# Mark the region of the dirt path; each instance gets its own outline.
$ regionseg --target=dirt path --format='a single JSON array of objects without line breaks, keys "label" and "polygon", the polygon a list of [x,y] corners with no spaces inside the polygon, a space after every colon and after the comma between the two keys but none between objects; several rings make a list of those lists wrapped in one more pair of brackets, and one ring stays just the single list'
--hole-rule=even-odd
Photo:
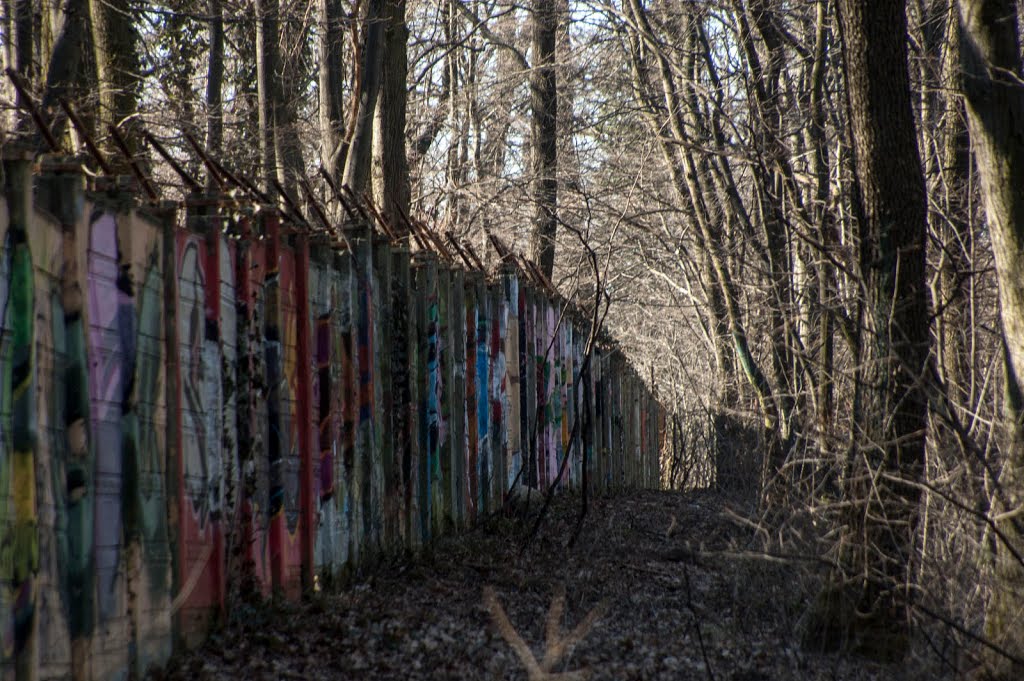
[{"label": "dirt path", "polygon": [[553,598],[564,587],[566,596],[560,636],[572,630],[596,606],[600,615],[572,653],[550,668],[555,673],[589,669],[591,679],[682,679],[751,681],[783,679],[913,679],[907,669],[879,666],[851,657],[810,655],[798,647],[790,630],[804,606],[790,565],[738,556],[750,532],[721,514],[722,500],[709,493],[681,494],[647,492],[594,502],[577,546],[565,549],[579,501],[566,496],[556,503],[541,533],[521,557],[518,552],[524,526],[503,518],[465,535],[439,540],[432,552],[410,565],[386,567],[344,592],[301,605],[236,609],[235,621],[199,651],[173,660],[165,675],[171,679],[527,679],[526,667],[499,630],[485,604],[485,588],[491,586],[514,627],[539,661],[544,658],[545,624]]}]

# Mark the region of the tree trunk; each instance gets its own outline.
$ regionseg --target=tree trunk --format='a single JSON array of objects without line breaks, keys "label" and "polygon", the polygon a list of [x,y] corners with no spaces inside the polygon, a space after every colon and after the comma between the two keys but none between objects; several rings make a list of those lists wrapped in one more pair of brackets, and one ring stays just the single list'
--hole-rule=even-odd
[{"label": "tree trunk", "polygon": [[0,49],[2,49],[3,65],[6,68],[13,68],[15,63],[15,49],[16,41],[14,37],[14,4],[15,0],[0,0],[0,35],[3,39]]},{"label": "tree trunk", "polygon": [[817,0],[816,9],[815,42],[809,101],[810,121],[808,136],[812,154],[812,170],[815,180],[815,192],[811,212],[812,223],[817,226],[822,251],[817,262],[817,275],[818,291],[813,293],[818,316],[817,415],[820,449],[826,452],[830,438],[833,406],[834,315],[833,308],[836,288],[834,268],[828,257],[835,242],[833,218],[828,209],[830,164],[826,132],[826,124],[824,104],[824,75],[826,62],[827,0]]},{"label": "tree trunk", "polygon": [[[501,176],[505,168],[509,135],[515,103],[515,86],[521,77],[521,66],[515,58],[516,53],[508,49],[498,49],[495,56],[496,62],[494,79],[496,92],[487,102],[484,108],[486,113],[479,127],[484,130],[482,146],[479,154],[481,161],[478,173],[481,178],[497,178]],[[519,39],[515,15],[510,12],[498,18],[494,31],[498,39],[512,45],[516,44]]]},{"label": "tree trunk", "polygon": [[390,222],[397,227],[405,223],[400,219],[403,214],[408,215],[411,191],[405,141],[407,91],[407,47],[408,31],[405,18],[406,0],[386,0],[386,22],[383,71],[374,135],[374,193],[375,201]]},{"label": "tree trunk", "polygon": [[557,221],[557,135],[558,105],[555,50],[558,21],[557,3],[550,0],[533,0],[533,31],[532,46],[534,63],[530,75],[532,117],[531,128],[532,150],[533,190],[535,210],[532,240],[532,257],[549,280],[553,275]]},{"label": "tree trunk", "polygon": [[278,40],[284,49],[278,53],[280,64],[274,75],[277,80],[276,89],[277,99],[272,102],[275,123],[273,134],[277,164],[277,179],[292,198],[297,199],[298,195],[297,178],[306,176],[303,150],[298,128],[298,105],[306,94],[300,89],[305,81],[304,67],[299,43],[306,38],[304,24],[291,20],[279,23]]},{"label": "tree trunk", "polygon": [[[34,36],[32,10],[32,0],[13,0],[14,18],[14,57],[13,64],[15,70],[27,84],[32,84],[35,76],[33,65],[33,50]],[[16,101],[19,107],[24,105],[20,93],[16,97]]]},{"label": "tree trunk", "polygon": [[[82,59],[89,46],[88,24],[89,0],[67,0],[63,10],[64,19],[55,41],[46,75],[46,82],[41,104],[42,110],[50,114],[52,119],[51,132],[58,141],[66,129],[67,119],[59,105],[59,99],[74,100],[74,93],[86,91],[89,83],[94,80],[93,74],[86,74],[86,60]],[[48,150],[41,133],[35,130],[33,146],[39,150]],[[19,123],[18,129],[25,132],[34,127],[32,120],[25,116]],[[76,112],[85,120],[89,120],[91,116],[79,108]]]},{"label": "tree trunk", "polygon": [[384,32],[385,0],[368,0],[368,4],[364,27],[363,61],[360,78],[356,88],[357,102],[356,114],[343,176],[343,183],[358,196],[367,189],[370,178],[373,138],[374,117],[380,86],[384,47]]},{"label": "tree trunk", "polygon": [[[468,134],[452,134],[449,139],[445,165],[445,222],[448,228],[456,231],[460,230],[467,212],[462,194],[462,189],[466,175],[467,167],[463,160]],[[461,104],[468,98],[461,90],[463,80],[459,51],[453,49],[446,52],[444,60],[444,69],[442,73],[442,91],[448,94],[445,103],[447,107],[447,127],[451,132],[465,130],[465,115]],[[455,4],[461,0],[447,0],[440,14],[444,22],[444,38],[448,45],[461,44],[460,25]],[[467,72],[466,81],[471,76]],[[470,94],[467,87],[466,95]]]},{"label": "tree trunk", "polygon": [[[966,99],[968,125],[981,182],[982,193],[996,264],[1004,344],[1005,394],[1004,405],[1005,427],[1002,470],[993,511],[1000,513],[1018,510],[1024,500],[1024,140],[1020,125],[1024,118],[1024,91],[1016,3],[1012,0],[960,0],[961,24],[961,62],[963,66],[963,91]],[[1020,517],[1010,517],[999,521],[1002,540],[996,548],[996,585],[986,613],[986,635],[1019,658],[1024,657],[1024,609],[1024,567],[1020,558],[1024,543]],[[1024,666],[996,660],[993,667],[999,678],[1017,679],[1024,675]]]},{"label": "tree trunk", "polygon": [[[769,314],[772,330],[772,366],[775,383],[779,390],[780,416],[780,435],[788,437],[797,392],[792,375],[793,357],[791,339],[795,331],[792,325],[794,313],[791,296],[791,268],[788,250],[788,230],[786,214],[783,204],[783,188],[785,180],[782,169],[788,162],[782,144],[782,118],[779,81],[784,63],[783,43],[772,19],[772,13],[763,0],[752,0],[745,9],[736,2],[736,13],[740,28],[740,35],[751,76],[749,89],[753,107],[754,144],[761,162],[755,173],[758,200],[769,263],[768,276],[773,299]],[[775,475],[784,463],[785,447],[772,447],[773,460],[767,462],[769,475]],[[763,66],[754,44],[747,18],[748,13],[761,36],[766,60]]]},{"label": "tree trunk", "polygon": [[[107,125],[122,127],[122,123],[127,123],[127,130],[121,130],[132,143],[132,130],[136,125],[137,103],[141,82],[138,48],[139,40],[132,3],[128,0],[90,0],[90,13],[93,43],[99,88],[99,114],[97,118],[100,123],[101,134],[105,135]],[[113,152],[113,147],[108,141],[108,146],[112,151],[110,159],[114,165],[127,164],[119,153]]]},{"label": "tree trunk", "polygon": [[344,37],[343,26],[343,13],[341,0],[319,0],[319,104],[320,152],[322,166],[336,183],[340,184],[345,155],[344,139],[345,135],[342,50]]},{"label": "tree trunk", "polygon": [[207,101],[207,120],[206,143],[207,149],[215,158],[220,156],[223,142],[223,118],[222,87],[224,75],[224,33],[222,0],[209,0],[208,9],[210,17],[208,23],[209,51],[206,97]]},{"label": "tree trunk", "polygon": [[850,505],[845,541],[843,585],[831,590],[830,614],[814,634],[822,644],[844,642],[870,656],[888,660],[901,658],[907,647],[910,564],[914,556],[920,492],[917,485],[923,474],[927,403],[922,379],[929,352],[929,326],[925,270],[926,205],[925,182],[916,140],[906,49],[907,31],[905,4],[900,0],[865,4],[857,0],[840,0],[839,9],[857,187],[856,211],[859,224],[861,271],[866,294],[867,386],[859,437],[844,486]]},{"label": "tree trunk", "polygon": [[278,82],[275,73],[279,66],[277,46],[278,42],[278,0],[255,0],[256,20],[257,84],[258,96],[259,145],[262,187],[265,192],[270,192],[271,180],[275,177],[277,164],[274,140],[274,132],[277,123],[275,102],[280,100]]},{"label": "tree trunk", "polygon": [[957,94],[962,88],[959,42],[959,15],[956,0],[946,0],[946,33],[943,46],[940,91],[945,93],[943,117],[937,128],[939,153],[938,172],[942,188],[937,199],[942,208],[940,215],[935,215],[933,230],[938,233],[942,247],[940,274],[940,292],[943,311],[938,320],[942,326],[936,336],[941,346],[937,355],[940,362],[940,373],[955,404],[972,407],[969,387],[965,386],[971,371],[968,356],[967,328],[970,324],[970,303],[965,284],[970,275],[973,234],[968,221],[971,191],[969,185],[970,166],[969,141],[964,122],[964,102]]}]

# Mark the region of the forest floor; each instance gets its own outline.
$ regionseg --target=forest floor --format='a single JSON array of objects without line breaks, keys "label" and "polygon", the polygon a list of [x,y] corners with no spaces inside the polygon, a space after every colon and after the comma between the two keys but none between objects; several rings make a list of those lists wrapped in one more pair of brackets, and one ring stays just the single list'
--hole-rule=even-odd
[{"label": "forest floor", "polygon": [[[199,650],[175,657],[159,676],[167,681],[201,679],[528,679],[523,657],[534,655],[539,668],[548,652],[557,660],[529,680],[585,678],[568,672],[585,671],[591,679],[692,679],[705,681],[931,679],[923,664],[879,665],[854,656],[810,653],[802,648],[794,631],[807,599],[806,569],[758,553],[750,542],[754,532],[737,519],[726,500],[710,492],[673,493],[647,491],[593,501],[575,546],[567,547],[578,513],[580,498],[565,494],[554,502],[538,534],[522,553],[521,545],[530,528],[522,522],[500,517],[472,531],[437,540],[428,552],[410,562],[381,565],[340,593],[317,594],[309,602],[235,608],[235,617]],[[582,622],[582,639],[569,654],[559,656],[555,644]],[[557,631],[547,632],[550,607],[564,588],[564,612],[554,612]],[[512,649],[513,628],[532,652]],[[512,627],[494,624],[505,612]]]}]

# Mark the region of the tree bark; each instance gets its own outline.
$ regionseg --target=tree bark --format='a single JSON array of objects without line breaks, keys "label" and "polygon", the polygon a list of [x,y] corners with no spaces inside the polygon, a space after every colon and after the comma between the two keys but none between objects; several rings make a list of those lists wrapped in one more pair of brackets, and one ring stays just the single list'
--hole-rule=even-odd
[{"label": "tree bark", "polygon": [[371,175],[374,118],[380,87],[384,48],[385,0],[369,0],[364,25],[363,61],[360,80],[357,85],[357,109],[343,176],[343,183],[358,196],[367,189]]},{"label": "tree bark", "polygon": [[[497,48],[495,57],[494,92],[485,104],[477,102],[475,109],[480,120],[477,128],[481,130],[483,139],[478,155],[479,162],[477,172],[480,179],[494,180],[504,173],[507,155],[509,132],[511,128],[515,103],[515,89],[522,76],[522,64],[516,59],[517,53],[510,49]],[[492,34],[495,39],[511,45],[518,42],[518,27],[513,13],[506,13],[498,18]]]},{"label": "tree bark", "polygon": [[342,50],[344,38],[343,25],[343,13],[341,0],[319,0],[318,6],[319,14],[319,116],[321,164],[336,183],[340,184],[345,155],[344,139],[345,135]]},{"label": "tree bark", "polygon": [[280,64],[274,75],[277,79],[276,91],[278,98],[272,103],[275,124],[273,134],[277,164],[277,179],[291,197],[298,198],[297,178],[305,177],[305,164],[302,143],[298,129],[299,103],[304,97],[303,86],[306,77],[299,43],[305,39],[305,24],[290,20],[279,23],[279,42],[285,48],[283,52],[279,51],[278,56]]},{"label": "tree bark", "polygon": [[[996,265],[1003,333],[1005,377],[1003,463],[993,511],[1000,513],[1018,510],[1024,502],[1024,134],[1020,131],[1024,115],[1024,90],[1016,3],[1012,0],[960,0],[961,24],[961,58],[968,125],[978,171]],[[1024,566],[1021,562],[1024,538],[1020,519],[1011,515],[1000,521],[1001,540],[996,549],[996,585],[986,612],[985,634],[1014,655],[1024,658],[1024,610]],[[1014,665],[1000,658],[992,663],[997,678],[1016,679],[1024,675],[1024,665]]]},{"label": "tree bark", "polygon": [[16,41],[14,37],[14,4],[15,0],[0,0],[0,35],[3,39],[0,49],[2,49],[3,65],[6,68],[13,68],[15,61],[15,49]]},{"label": "tree bark", "polygon": [[223,117],[222,88],[224,76],[224,33],[222,0],[209,0],[208,4],[209,18],[208,23],[209,51],[206,95],[207,105],[207,120],[206,143],[207,149],[215,158],[220,156],[223,143]]},{"label": "tree bark", "polygon": [[[445,222],[448,229],[460,232],[467,212],[462,190],[467,174],[467,134],[452,134],[449,139],[445,162]],[[459,51],[453,49],[446,51],[442,76],[442,91],[446,94],[445,103],[447,107],[447,127],[451,132],[465,130],[467,113],[462,104],[471,96],[469,87],[463,87],[472,76],[467,70],[464,78]],[[444,4],[441,16],[444,22],[444,38],[447,44],[456,45],[462,42],[459,19],[455,7],[456,0],[448,0]]]},{"label": "tree bark", "polygon": [[[88,74],[83,56],[90,45],[88,31],[89,0],[67,0],[63,9],[64,18],[56,38],[46,74],[46,82],[40,107],[52,119],[51,132],[56,139],[60,140],[67,126],[66,116],[59,106],[59,99],[74,100],[73,94],[88,89],[87,83],[94,81],[94,74]],[[49,150],[41,133],[35,130],[33,146],[40,151]],[[24,116],[19,123],[18,130],[27,134],[34,126],[30,118]],[[81,118],[87,121],[91,119],[89,113],[78,109]]]},{"label": "tree bark", "polygon": [[865,4],[857,0],[840,0],[839,7],[857,188],[856,214],[859,223],[860,265],[866,296],[867,367],[868,385],[858,441],[844,489],[851,505],[842,559],[848,574],[840,578],[857,588],[841,587],[847,597],[834,600],[832,616],[820,626],[817,636],[845,642],[871,657],[901,659],[907,647],[910,564],[914,555],[920,493],[917,485],[923,473],[928,407],[922,379],[929,354],[929,321],[925,269],[926,204],[925,183],[915,132],[906,49],[907,21],[903,0]]},{"label": "tree bark", "polygon": [[833,217],[828,209],[830,164],[826,133],[826,123],[824,103],[824,76],[826,62],[827,0],[819,0],[816,4],[815,41],[809,100],[810,118],[808,137],[812,153],[811,169],[815,179],[815,191],[811,211],[811,218],[817,227],[822,250],[817,263],[818,292],[813,293],[818,316],[817,411],[820,450],[826,451],[831,432],[834,392],[833,374],[834,354],[834,313],[832,309],[836,288],[834,267],[827,257],[835,242]]},{"label": "tree bark", "polygon": [[275,102],[280,100],[278,82],[275,73],[279,66],[277,46],[278,38],[278,0],[255,0],[256,24],[257,86],[259,135],[259,150],[263,190],[269,193],[272,179],[276,174],[277,161],[274,140],[274,132],[277,123]]},{"label": "tree bark", "polygon": [[[783,43],[772,19],[772,12],[763,0],[751,0],[745,9],[736,2],[736,13],[740,28],[740,37],[751,74],[749,92],[752,103],[754,145],[761,162],[755,173],[758,200],[769,263],[768,275],[773,301],[769,313],[772,329],[772,366],[775,383],[779,389],[780,417],[780,433],[784,438],[788,435],[797,392],[792,375],[793,357],[791,339],[795,332],[792,326],[794,315],[791,279],[792,275],[787,244],[789,238],[786,214],[783,204],[784,168],[788,163],[782,143],[782,118],[779,81],[784,63]],[[767,462],[769,474],[774,475],[784,464],[785,448],[775,446],[772,452],[774,460]],[[765,54],[765,64],[762,63],[754,44],[747,18],[748,13],[760,35]]]},{"label": "tree bark", "polygon": [[[131,144],[134,137],[132,133],[137,121],[137,101],[141,84],[140,67],[138,50],[139,38],[132,3],[128,0],[90,0],[90,15],[96,67],[99,86],[99,113],[100,131],[105,134],[107,125],[122,127],[122,123],[127,123],[127,130],[122,130]],[[127,164],[108,139],[107,146],[111,151],[110,160],[113,165]]]},{"label": "tree bark", "polygon": [[940,361],[940,373],[955,404],[971,405],[970,389],[965,385],[971,374],[966,328],[970,325],[970,301],[964,286],[970,275],[973,234],[968,219],[970,212],[970,146],[965,123],[964,102],[957,94],[962,88],[959,41],[960,20],[956,0],[946,0],[946,32],[943,42],[940,88],[944,94],[944,108],[937,134],[939,159],[938,170],[941,186],[938,198],[942,207],[941,214],[935,214],[933,231],[938,233],[943,251],[940,257],[940,289],[942,313],[938,320],[942,326],[936,336],[941,346],[937,354]]},{"label": "tree bark", "polygon": [[374,132],[374,192],[375,202],[381,209],[385,217],[398,228],[405,223],[400,216],[409,214],[411,188],[405,141],[408,67],[407,58],[408,29],[405,21],[406,0],[386,0],[386,21],[383,71]]},{"label": "tree bark", "polygon": [[531,124],[533,187],[535,210],[532,240],[532,258],[550,280],[553,275],[557,226],[557,164],[558,104],[555,51],[558,22],[557,3],[550,0],[533,0],[533,67],[530,73],[532,119]]},{"label": "tree bark", "polygon": [[[19,74],[26,83],[32,84],[34,80],[33,55],[34,31],[33,32],[32,0],[13,0],[14,20],[14,58],[13,63],[15,71]],[[16,102],[19,107],[24,106],[20,92],[16,96]]]}]

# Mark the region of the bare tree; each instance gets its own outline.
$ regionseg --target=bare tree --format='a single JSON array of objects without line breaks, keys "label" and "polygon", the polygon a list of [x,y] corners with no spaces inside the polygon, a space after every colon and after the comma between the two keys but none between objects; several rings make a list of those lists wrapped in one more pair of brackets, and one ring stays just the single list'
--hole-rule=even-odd
[{"label": "bare tree", "polygon": [[319,123],[321,164],[336,183],[340,183],[347,149],[345,143],[343,73],[342,52],[344,35],[343,30],[343,14],[341,0],[319,0],[318,7],[319,25]]},{"label": "bare tree", "polygon": [[354,92],[355,102],[355,113],[342,182],[358,195],[367,189],[371,176],[371,167],[374,119],[379,94],[385,47],[385,0],[368,0],[364,22],[362,52],[359,74]]},{"label": "bare tree", "polygon": [[276,126],[280,115],[279,104],[281,99],[279,79],[276,75],[280,67],[280,61],[278,53],[278,20],[279,4],[278,0],[254,0],[256,19],[256,46],[260,165],[261,175],[264,191],[270,191],[271,179],[275,177],[278,162],[274,140]]},{"label": "bare tree", "polygon": [[869,338],[863,345],[867,379],[866,404],[860,415],[862,436],[856,442],[848,460],[845,493],[850,504],[844,559],[856,585],[850,594],[845,575],[829,596],[831,610],[816,635],[851,642],[869,655],[890,659],[902,657],[907,645],[910,567],[913,560],[924,459],[928,404],[923,380],[929,356],[929,329],[925,265],[926,199],[924,176],[916,141],[906,49],[907,22],[904,3],[898,0],[867,6],[854,0],[840,0],[839,11],[856,176],[858,233],[866,312],[864,332]]}]

